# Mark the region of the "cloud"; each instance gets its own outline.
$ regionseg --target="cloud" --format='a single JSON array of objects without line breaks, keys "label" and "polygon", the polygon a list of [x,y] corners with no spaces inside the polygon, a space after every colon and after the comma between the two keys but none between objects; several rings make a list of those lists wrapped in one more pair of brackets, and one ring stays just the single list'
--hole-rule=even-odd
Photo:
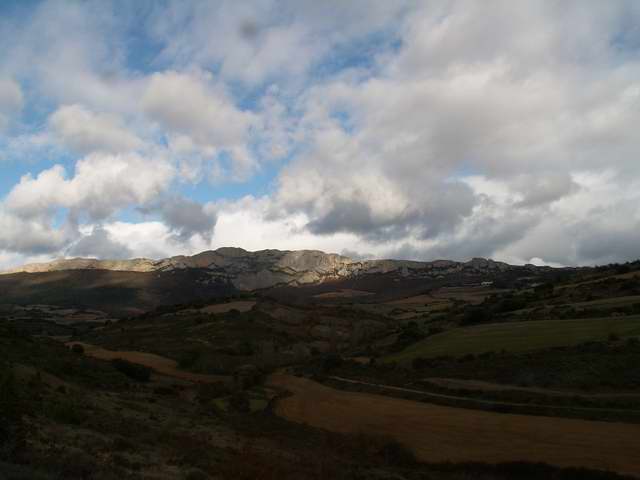
[{"label": "cloud", "polygon": [[52,253],[62,248],[65,244],[67,240],[64,235],[54,229],[35,220],[25,220],[5,212],[0,212],[0,250],[6,250],[12,252],[16,252],[33,254],[38,253]]},{"label": "cloud", "polygon": [[163,45],[162,58],[166,61],[180,65],[220,65],[220,73],[224,79],[253,86],[272,81],[293,84],[299,87],[301,81],[321,62],[343,48],[347,51],[351,42],[394,28],[407,8],[406,2],[397,2],[357,0],[346,2],[333,0],[324,2],[260,0],[252,3],[224,2],[192,2],[170,1],[168,11],[163,7],[154,13],[151,23],[154,38]]},{"label": "cloud", "polygon": [[[488,5],[465,1],[293,1],[215,2],[171,0],[143,7],[146,20],[140,25],[140,7],[117,2],[40,2],[21,17],[2,18],[0,44],[7,46],[0,60],[0,128],[10,126],[0,138],[3,167],[0,249],[5,255],[61,254],[76,244],[116,254],[121,244],[133,254],[164,255],[231,244],[251,248],[316,248],[412,258],[490,256],[522,263],[535,258],[546,263],[577,264],[633,258],[639,218],[631,206],[638,205],[640,96],[639,9],[637,2],[492,2]],[[154,221],[133,223],[128,212],[147,210]],[[200,204],[181,196],[183,182],[197,190]]]},{"label": "cloud", "polygon": [[67,252],[67,256],[90,258],[113,259],[115,260],[131,258],[132,252],[126,245],[113,239],[107,230],[106,231],[102,225],[98,225],[93,227],[92,231],[88,234],[83,236],[76,242],[71,247]]},{"label": "cloud", "polygon": [[49,118],[49,124],[54,132],[61,141],[70,148],[82,154],[100,151],[113,153],[133,151],[142,147],[143,143],[138,137],[125,127],[121,119],[116,114],[95,113],[80,105],[64,105],[58,108]]},{"label": "cloud", "polygon": [[8,127],[11,118],[22,110],[24,101],[22,90],[19,84],[13,80],[0,77],[0,131],[1,131]]},{"label": "cloud", "polygon": [[203,205],[199,203],[180,196],[173,196],[164,199],[153,205],[140,209],[144,213],[149,213],[158,212],[164,223],[171,231],[176,241],[184,243],[195,235],[200,235],[207,243],[211,240],[217,220],[216,210],[214,204],[209,204]]},{"label": "cloud", "polygon": [[186,136],[192,145],[199,147],[207,156],[216,156],[223,152],[227,153],[231,159],[234,177],[242,178],[252,172],[256,166],[247,146],[250,128],[256,120],[252,113],[239,110],[228,97],[222,86],[214,83],[210,75],[203,73],[179,73],[172,70],[152,75],[142,100],[142,107],[148,116],[162,125],[170,134]]},{"label": "cloud", "polygon": [[60,207],[69,209],[77,214],[86,213],[92,220],[102,220],[131,205],[138,205],[153,201],[169,187],[175,175],[175,168],[164,159],[149,159],[136,154],[112,154],[94,153],[77,162],[73,178],[67,178],[65,169],[60,164],[42,172],[35,177],[30,174],[23,176],[20,181],[11,191],[5,201],[7,209],[26,218],[34,218],[55,210]]}]

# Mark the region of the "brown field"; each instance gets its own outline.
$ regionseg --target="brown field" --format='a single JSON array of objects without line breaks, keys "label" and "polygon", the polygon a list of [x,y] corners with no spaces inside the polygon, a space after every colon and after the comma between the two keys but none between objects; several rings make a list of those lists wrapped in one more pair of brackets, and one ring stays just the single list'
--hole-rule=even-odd
[{"label": "brown field", "polygon": [[245,312],[249,311],[256,305],[256,301],[236,301],[238,302],[233,302],[211,305],[199,309],[200,312],[218,314],[222,313],[226,313],[234,309],[241,312]]},{"label": "brown field", "polygon": [[81,342],[67,342],[67,346],[78,344],[84,346],[85,355],[102,360],[109,360],[120,359],[145,366],[151,368],[156,372],[160,374],[196,383],[212,383],[228,381],[230,377],[213,375],[199,374],[189,372],[179,369],[177,362],[171,359],[150,353],[133,351],[115,351]]},{"label": "brown field", "polygon": [[436,298],[429,294],[422,294],[424,295],[419,295],[401,299],[392,301],[385,303],[388,305],[410,305],[419,304],[424,305],[428,304],[448,302],[447,300]]},{"label": "brown field", "polygon": [[289,391],[294,394],[278,401],[275,412],[288,420],[342,433],[364,433],[390,436],[413,449],[420,460],[430,462],[463,462],[467,461],[491,463],[518,461],[543,462],[560,466],[577,466],[614,471],[632,475],[640,475],[640,425],[494,413],[482,411],[447,407],[371,394],[349,392],[332,389],[310,380],[283,374],[275,374],[270,377],[269,384]]},{"label": "brown field", "polygon": [[318,294],[313,296],[315,298],[349,298],[373,295],[371,292],[349,289],[339,289],[341,290]]},{"label": "brown field", "polygon": [[506,290],[497,289],[490,287],[481,287],[443,287],[433,292],[433,297],[440,300],[444,299],[459,300],[474,304],[480,304],[490,295],[503,292]]}]

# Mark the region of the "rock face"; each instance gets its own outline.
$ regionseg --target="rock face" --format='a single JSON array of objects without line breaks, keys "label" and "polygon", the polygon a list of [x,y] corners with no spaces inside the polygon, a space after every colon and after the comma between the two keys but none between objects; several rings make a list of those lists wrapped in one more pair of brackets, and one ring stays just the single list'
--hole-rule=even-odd
[{"label": "rock face", "polygon": [[194,268],[206,270],[212,279],[218,279],[230,282],[239,290],[256,290],[281,285],[295,286],[321,283],[326,281],[344,279],[363,274],[385,274],[389,273],[410,278],[431,278],[456,273],[480,273],[503,272],[513,267],[507,264],[490,260],[477,258],[465,263],[443,260],[428,262],[389,260],[356,261],[344,256],[311,250],[291,251],[267,250],[251,252],[238,248],[225,247],[212,251],[208,251],[192,256],[178,256],[160,260],[138,259],[117,261],[89,259],[62,259],[48,263],[32,264],[1,273],[38,273],[67,270],[104,270],[138,272],[168,272],[180,269],[189,269]]}]

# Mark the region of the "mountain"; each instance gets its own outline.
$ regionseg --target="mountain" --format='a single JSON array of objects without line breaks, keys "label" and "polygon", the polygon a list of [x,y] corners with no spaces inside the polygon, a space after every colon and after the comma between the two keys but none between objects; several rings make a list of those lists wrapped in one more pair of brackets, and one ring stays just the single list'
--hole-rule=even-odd
[{"label": "mountain", "polygon": [[479,258],[464,262],[441,260],[426,262],[395,260],[377,260],[357,261],[344,256],[311,250],[290,251],[268,250],[250,252],[240,248],[225,247],[212,251],[206,251],[193,256],[177,256],[159,260],[153,260],[144,258],[128,260],[66,259],[57,260],[49,263],[30,264],[1,273],[6,274],[99,270],[119,272],[173,272],[181,270],[198,269],[205,272],[212,282],[227,282],[238,290],[249,291],[281,286],[317,285],[328,281],[343,280],[365,275],[392,273],[402,278],[423,279],[441,278],[453,274],[486,275],[503,273],[516,268],[505,263]]}]

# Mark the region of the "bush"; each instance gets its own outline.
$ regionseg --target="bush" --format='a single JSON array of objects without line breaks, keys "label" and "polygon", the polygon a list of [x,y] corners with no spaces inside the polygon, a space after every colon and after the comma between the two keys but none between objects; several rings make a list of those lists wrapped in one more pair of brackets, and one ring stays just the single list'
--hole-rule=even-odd
[{"label": "bush", "polygon": [[344,362],[341,356],[337,354],[330,353],[330,354],[325,355],[322,361],[322,372],[328,372],[343,365]]},{"label": "bush", "polygon": [[474,307],[467,310],[462,321],[462,325],[471,325],[489,322],[492,318],[491,312],[485,308],[479,307]]},{"label": "bush", "polygon": [[415,465],[417,462],[415,455],[411,450],[393,439],[382,446],[380,453],[385,460],[386,465],[403,467]]},{"label": "bush", "polygon": [[229,409],[239,413],[250,413],[250,401],[247,394],[244,392],[237,392],[229,397],[228,402]]},{"label": "bush", "polygon": [[136,381],[145,382],[149,381],[151,374],[151,368],[141,365],[130,362],[122,359],[115,359],[111,362],[115,369],[126,375],[128,377]]},{"label": "bush", "polygon": [[13,372],[8,365],[0,364],[0,459],[5,459],[10,458],[20,443],[22,427],[20,404],[17,385]]},{"label": "bush", "polygon": [[429,359],[421,357],[418,357],[412,360],[412,368],[415,370],[421,370],[429,367],[432,366],[432,362]]},{"label": "bush", "polygon": [[183,353],[179,360],[179,367],[185,369],[189,368],[195,365],[197,361],[201,359],[201,351],[197,350],[191,350]]},{"label": "bush", "polygon": [[45,408],[45,415],[59,423],[71,425],[79,425],[85,422],[87,416],[83,407],[70,399],[64,399],[61,401],[54,401],[48,402]]},{"label": "bush", "polygon": [[432,326],[428,328],[428,334],[429,336],[434,335],[441,333],[442,333],[446,330],[444,329],[445,328]]},{"label": "bush", "polygon": [[199,469],[190,469],[187,473],[185,477],[185,480],[206,480],[210,478],[206,473]]}]

